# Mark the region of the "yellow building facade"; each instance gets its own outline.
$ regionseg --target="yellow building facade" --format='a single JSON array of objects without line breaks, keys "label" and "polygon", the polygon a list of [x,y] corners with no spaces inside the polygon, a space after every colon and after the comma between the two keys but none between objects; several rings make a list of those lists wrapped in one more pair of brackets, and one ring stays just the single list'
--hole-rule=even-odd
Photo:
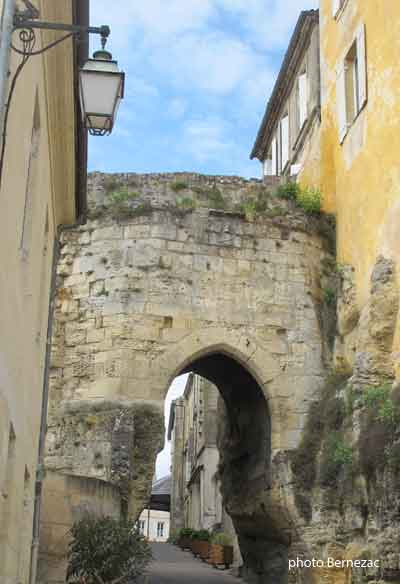
[{"label": "yellow building facade", "polygon": [[[336,214],[338,264],[348,264],[354,268],[354,280],[358,306],[361,311],[370,299],[370,282],[373,268],[380,255],[400,265],[400,168],[398,158],[400,147],[400,70],[398,63],[400,47],[400,4],[394,0],[383,1],[375,0],[321,0],[320,7],[321,114],[321,122],[317,144],[319,155],[307,159],[300,175],[300,182],[319,186],[324,196],[324,210]],[[399,350],[399,330],[392,350]],[[400,285],[400,270],[397,270],[397,280]]]},{"label": "yellow building facade", "polygon": [[[1,143],[5,138],[5,154],[0,193],[1,206],[0,223],[0,523],[0,583],[5,584],[34,583],[37,546],[37,523],[42,479],[38,463],[39,442],[43,443],[45,428],[45,414],[49,319],[49,304],[53,282],[53,266],[56,259],[58,234],[61,226],[75,224],[85,212],[86,133],[81,124],[77,91],[78,67],[88,49],[86,43],[77,51],[70,39],[47,52],[30,58],[20,73],[11,102],[6,130],[1,129]],[[69,0],[37,0],[32,2],[39,11],[41,20],[84,24],[88,17],[88,2]],[[36,32],[36,51],[60,37],[60,32]],[[9,69],[7,95],[21,58],[15,51],[9,51]],[[0,1],[1,26],[3,31],[5,7],[27,8],[23,3]],[[13,43],[19,47],[18,31],[13,36]]]}]

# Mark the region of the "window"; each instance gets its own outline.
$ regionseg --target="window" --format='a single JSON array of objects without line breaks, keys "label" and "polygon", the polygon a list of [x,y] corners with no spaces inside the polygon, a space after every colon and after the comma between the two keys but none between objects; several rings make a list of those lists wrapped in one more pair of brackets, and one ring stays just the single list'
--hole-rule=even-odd
[{"label": "window", "polygon": [[164,522],[158,522],[157,525],[157,537],[163,537],[164,533]]},{"label": "window", "polygon": [[336,17],[337,15],[344,6],[346,2],[346,0],[333,0],[332,8],[333,16]]},{"label": "window", "polygon": [[139,531],[141,535],[144,535],[145,531],[145,521],[143,520],[139,520],[138,525]]},{"label": "window", "polygon": [[366,55],[365,28],[363,24],[358,30],[356,38],[347,53],[344,60],[339,66],[337,72],[337,99],[338,119],[340,142],[342,143],[347,133],[348,129],[352,124],[364,106],[367,100],[367,76]]},{"label": "window", "polygon": [[289,117],[286,113],[281,121],[280,128],[280,135],[281,141],[280,139],[281,148],[280,155],[281,153],[280,160],[281,162],[280,169],[282,173],[284,171],[289,159]]}]

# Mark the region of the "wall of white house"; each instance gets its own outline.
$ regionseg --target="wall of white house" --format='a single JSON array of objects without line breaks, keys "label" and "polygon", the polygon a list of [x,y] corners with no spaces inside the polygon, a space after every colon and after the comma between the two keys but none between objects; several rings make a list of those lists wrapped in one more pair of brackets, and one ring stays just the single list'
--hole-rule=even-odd
[{"label": "wall of white house", "polygon": [[139,531],[152,542],[165,542],[168,540],[170,531],[170,513],[165,511],[153,510],[144,509],[141,514],[138,521]]}]

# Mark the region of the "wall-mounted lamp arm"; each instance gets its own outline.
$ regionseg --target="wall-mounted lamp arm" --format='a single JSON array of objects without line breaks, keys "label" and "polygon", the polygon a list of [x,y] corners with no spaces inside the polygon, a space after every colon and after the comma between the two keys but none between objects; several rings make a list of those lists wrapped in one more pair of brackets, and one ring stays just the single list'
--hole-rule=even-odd
[{"label": "wall-mounted lamp arm", "polygon": [[39,29],[48,30],[65,31],[74,34],[97,34],[101,36],[102,42],[102,47],[104,48],[110,33],[110,27],[106,25],[95,27],[89,26],[89,27],[51,22],[28,19],[24,18],[24,13],[19,13],[17,12],[14,19],[14,30],[21,29]]}]

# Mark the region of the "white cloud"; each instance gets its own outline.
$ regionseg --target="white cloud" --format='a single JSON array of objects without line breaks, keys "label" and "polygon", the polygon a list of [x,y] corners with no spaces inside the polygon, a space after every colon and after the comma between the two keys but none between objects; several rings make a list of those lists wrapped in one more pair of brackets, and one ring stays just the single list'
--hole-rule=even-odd
[{"label": "white cloud", "polygon": [[186,123],[183,128],[181,144],[181,149],[190,153],[194,160],[200,163],[203,163],[209,160],[215,160],[219,158],[226,158],[230,153],[234,151],[234,146],[231,141],[227,138],[229,131],[228,124],[222,120],[214,117],[196,120],[191,120]]},{"label": "white cloud", "polygon": [[237,88],[240,83],[249,75],[254,74],[260,57],[253,52],[251,48],[239,39],[233,38],[218,32],[198,34],[188,34],[181,37],[165,52],[153,54],[152,59],[153,66],[169,76],[170,80],[179,86],[187,89],[191,87],[212,93],[221,94],[226,94]]},{"label": "white cloud", "polygon": [[288,41],[288,36],[291,32],[302,10],[318,7],[318,0],[215,0],[219,7],[233,14],[240,15],[242,25],[247,29],[250,39],[261,48],[271,50],[286,46]]},{"label": "white cloud", "polygon": [[184,99],[178,98],[174,98],[169,103],[167,111],[167,115],[173,119],[180,119],[184,117],[187,110],[187,103]]}]

